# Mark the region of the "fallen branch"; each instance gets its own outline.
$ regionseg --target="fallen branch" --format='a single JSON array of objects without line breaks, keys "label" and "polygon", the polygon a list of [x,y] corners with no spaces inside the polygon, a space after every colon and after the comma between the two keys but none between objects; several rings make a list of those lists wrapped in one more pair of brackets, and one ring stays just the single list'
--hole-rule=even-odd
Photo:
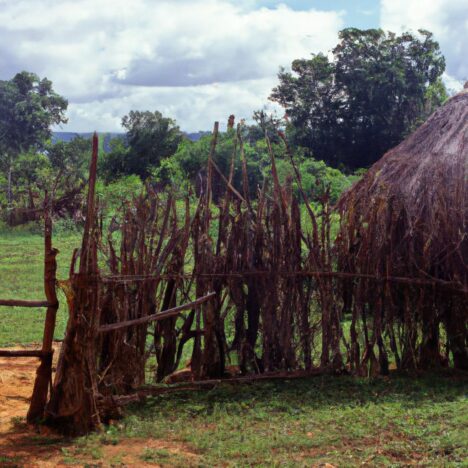
[{"label": "fallen branch", "polygon": [[109,396],[101,399],[98,404],[102,407],[107,407],[124,406],[132,403],[143,402],[146,398],[163,394],[172,393],[183,391],[196,391],[205,388],[212,388],[219,384],[232,384],[272,380],[283,380],[303,378],[322,375],[324,370],[319,368],[309,371],[304,371],[280,372],[250,375],[246,376],[221,379],[212,379],[193,381],[182,384],[171,385],[163,387],[152,387],[139,390],[132,394],[128,395]]}]

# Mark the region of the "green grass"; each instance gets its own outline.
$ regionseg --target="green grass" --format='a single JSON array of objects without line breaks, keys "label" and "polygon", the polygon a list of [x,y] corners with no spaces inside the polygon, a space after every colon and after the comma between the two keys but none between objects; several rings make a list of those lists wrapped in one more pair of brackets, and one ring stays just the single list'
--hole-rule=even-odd
[{"label": "green grass", "polygon": [[[10,232],[0,231],[0,299],[45,300],[43,285],[43,239],[41,235],[22,232]],[[0,306],[0,346],[9,346],[20,343],[41,342],[45,315],[45,308],[9,308]],[[80,245],[80,235],[62,235],[54,241],[54,245],[60,252],[57,258],[58,264],[58,279],[67,279],[72,250]],[[64,296],[60,293],[59,298],[61,304],[57,317],[56,338],[63,338],[67,317],[67,309]]]},{"label": "green grass", "polygon": [[[349,377],[317,377],[308,379],[234,386],[225,384],[210,391],[190,392],[162,396],[150,399],[146,404],[131,408],[126,418],[117,425],[107,429],[107,433],[88,436],[79,440],[79,444],[90,451],[109,443],[109,436],[117,446],[120,440],[128,438],[152,438],[182,443],[198,455],[199,466],[317,466],[323,463],[330,463],[336,466],[406,466],[413,463],[422,466],[468,466],[468,448],[467,377],[457,377],[439,374],[415,378],[396,376],[389,379],[366,380]],[[144,449],[140,459],[162,464],[178,465],[165,451]]]}]

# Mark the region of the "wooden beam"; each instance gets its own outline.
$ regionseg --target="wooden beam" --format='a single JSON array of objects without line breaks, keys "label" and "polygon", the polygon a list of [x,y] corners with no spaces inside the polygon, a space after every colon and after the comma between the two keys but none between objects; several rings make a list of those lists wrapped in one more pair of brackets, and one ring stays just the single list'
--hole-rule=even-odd
[{"label": "wooden beam", "polygon": [[46,353],[41,350],[0,350],[0,357],[8,357],[12,358],[21,357],[35,357],[42,358],[52,354],[50,351],[50,353]]},{"label": "wooden beam", "polygon": [[100,326],[98,330],[101,333],[118,330],[132,326],[138,325],[154,321],[157,321],[176,316],[182,311],[193,308],[205,302],[214,297],[216,293],[213,292],[201,297],[194,301],[162,312],[137,319]]},{"label": "wooden beam", "polygon": [[17,307],[26,307],[33,308],[42,307],[46,308],[50,306],[50,304],[46,301],[31,301],[25,300],[5,299],[0,299],[0,306]]}]

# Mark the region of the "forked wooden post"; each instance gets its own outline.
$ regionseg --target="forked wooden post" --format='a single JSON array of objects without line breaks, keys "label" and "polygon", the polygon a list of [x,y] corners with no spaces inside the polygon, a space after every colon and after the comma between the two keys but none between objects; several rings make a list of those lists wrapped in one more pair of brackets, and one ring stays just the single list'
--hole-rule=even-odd
[{"label": "forked wooden post", "polygon": [[44,204],[44,288],[46,297],[48,304],[45,321],[42,348],[41,364],[37,370],[35,383],[30,406],[27,416],[27,421],[31,423],[43,417],[48,395],[48,390],[51,383],[52,373],[53,340],[56,320],[56,315],[59,305],[56,293],[56,272],[57,268],[56,257],[58,250],[52,247],[52,222],[50,210],[50,201],[46,192]]}]

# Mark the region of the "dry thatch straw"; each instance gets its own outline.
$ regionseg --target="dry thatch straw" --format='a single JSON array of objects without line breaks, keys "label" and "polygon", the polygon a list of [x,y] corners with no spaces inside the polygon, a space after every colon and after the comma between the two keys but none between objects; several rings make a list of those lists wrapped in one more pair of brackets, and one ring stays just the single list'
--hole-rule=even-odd
[{"label": "dry thatch straw", "polygon": [[[398,365],[402,367],[427,367],[436,364],[440,358],[440,325],[444,325],[447,338],[447,350],[452,352],[455,367],[468,369],[467,338],[468,240],[468,90],[465,89],[440,108],[420,127],[399,145],[384,155],[353,188],[343,195],[338,204],[342,219],[341,229],[338,239],[338,253],[339,270],[388,277],[398,276],[433,280],[434,287],[418,288],[407,285],[382,284],[380,288],[363,280],[344,282],[343,287],[344,306],[353,310],[353,326],[367,310],[373,312],[373,335],[365,338],[370,351],[376,342],[379,347],[381,364],[385,365],[385,351],[381,335],[387,332]],[[459,292],[444,287],[445,281],[456,285]],[[403,342],[401,346],[396,346],[395,341]]]}]

